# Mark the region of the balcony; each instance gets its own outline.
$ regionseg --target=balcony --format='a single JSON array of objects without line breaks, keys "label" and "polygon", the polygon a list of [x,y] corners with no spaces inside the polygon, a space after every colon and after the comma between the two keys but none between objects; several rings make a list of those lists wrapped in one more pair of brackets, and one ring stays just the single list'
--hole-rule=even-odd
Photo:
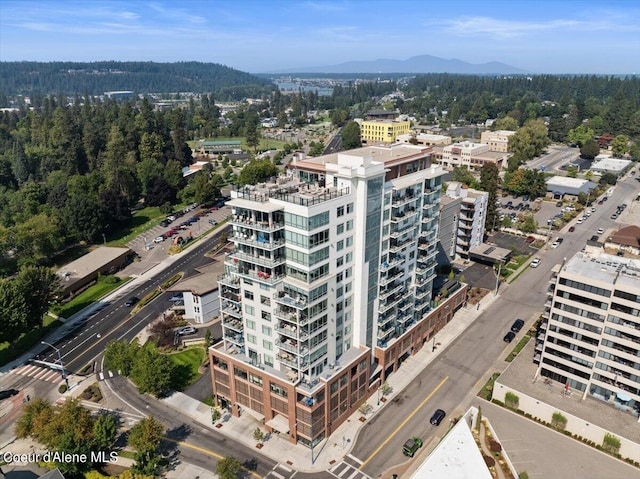
[{"label": "balcony", "polygon": [[399,278],[403,275],[403,271],[401,270],[396,270],[398,271],[388,272],[386,276],[381,276],[379,283],[381,286],[385,286],[390,283]]},{"label": "balcony", "polygon": [[392,253],[398,253],[408,246],[414,240],[408,239],[407,240],[400,242],[396,242],[398,243],[389,246],[389,251]]},{"label": "balcony", "polygon": [[377,333],[377,339],[380,340],[388,339],[391,336],[395,329],[392,327],[386,330],[379,329]]},{"label": "balcony", "polygon": [[281,281],[285,278],[285,275],[279,274],[270,274],[262,271],[246,270],[239,270],[238,275],[245,277],[251,280],[267,283],[273,285]]},{"label": "balcony", "polygon": [[293,298],[285,293],[283,292],[279,292],[274,294],[273,298],[274,298],[276,302],[298,309],[304,309],[308,307],[307,299],[301,297]]},{"label": "balcony", "polygon": [[381,300],[388,298],[404,290],[404,286],[403,284],[399,284],[395,286],[391,285],[392,287],[391,289],[385,290],[380,291],[380,292],[379,296]]},{"label": "balcony", "polygon": [[239,346],[243,347],[245,343],[245,342],[243,334],[234,334],[230,332],[225,332],[224,336],[223,334],[223,339],[232,343]]},{"label": "balcony", "polygon": [[300,348],[298,342],[286,339],[283,340],[279,338],[276,342],[277,347],[282,350],[292,353],[296,355],[300,355],[304,356],[308,354],[308,349],[304,346]]},{"label": "balcony", "polygon": [[235,262],[239,260],[269,268],[274,268],[285,263],[285,255],[279,255],[272,258],[270,257],[257,255],[246,253],[239,251],[234,251],[227,256]]},{"label": "balcony", "polygon": [[279,324],[274,329],[279,333],[290,338],[299,339],[302,341],[308,339],[309,335],[305,331],[299,330],[299,328],[284,324]]},{"label": "balcony", "polygon": [[301,369],[307,365],[306,361],[299,361],[297,357],[289,353],[285,352],[280,352],[276,354],[277,360],[286,365],[292,368],[297,369]]},{"label": "balcony", "polygon": [[238,290],[240,289],[240,281],[238,277],[232,276],[228,274],[222,274],[217,277],[217,281],[219,285],[227,286],[227,287]]},{"label": "balcony", "polygon": [[224,318],[222,322],[223,327],[227,329],[230,329],[238,333],[242,333],[243,331],[243,325],[242,321],[226,318]]},{"label": "balcony", "polygon": [[283,239],[274,240],[272,241],[262,240],[259,238],[255,239],[246,237],[248,235],[235,234],[229,239],[236,243],[259,248],[265,250],[269,250],[271,251],[284,246],[285,242]]},{"label": "balcony", "polygon": [[396,229],[392,226],[390,234],[390,237],[396,239],[403,235],[411,230],[415,229],[417,225],[416,223],[409,223],[409,224],[399,227]]},{"label": "balcony", "polygon": [[241,302],[241,298],[239,294],[236,294],[230,291],[223,289],[220,294],[220,297],[224,300],[240,304],[239,303]]},{"label": "balcony", "polygon": [[415,298],[417,299],[421,299],[426,297],[431,293],[430,289],[427,288],[423,290],[416,290],[415,294]]},{"label": "balcony", "polygon": [[284,228],[284,222],[279,222],[271,221],[273,222],[257,221],[255,220],[243,215],[231,215],[229,218],[229,224],[261,231],[270,232],[276,231]]},{"label": "balcony", "polygon": [[232,304],[230,304],[222,307],[222,311],[224,315],[228,315],[237,318],[241,319],[242,317],[242,312],[240,308]]},{"label": "balcony", "polygon": [[394,257],[388,262],[383,262],[380,267],[380,271],[384,272],[389,270],[397,265],[401,264],[404,260],[404,258],[400,255],[398,255]]}]

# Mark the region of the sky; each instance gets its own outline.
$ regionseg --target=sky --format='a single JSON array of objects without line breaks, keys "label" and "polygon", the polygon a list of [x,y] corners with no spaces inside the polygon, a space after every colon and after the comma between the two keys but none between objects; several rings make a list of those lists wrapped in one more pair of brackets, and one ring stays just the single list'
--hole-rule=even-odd
[{"label": "sky", "polygon": [[475,63],[498,61],[535,73],[590,73],[601,74],[640,73],[640,2],[636,0],[392,0],[287,0],[233,0],[129,1],[0,0],[0,61],[152,61],[161,62],[194,61],[218,63],[243,71],[254,73],[338,64],[349,61],[367,61],[381,58],[402,60],[423,54]]}]

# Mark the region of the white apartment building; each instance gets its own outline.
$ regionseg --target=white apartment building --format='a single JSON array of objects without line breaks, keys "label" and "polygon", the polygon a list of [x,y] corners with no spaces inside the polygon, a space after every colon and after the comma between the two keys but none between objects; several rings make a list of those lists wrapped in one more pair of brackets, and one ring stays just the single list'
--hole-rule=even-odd
[{"label": "white apartment building", "polygon": [[275,181],[232,191],[230,223],[235,250],[227,255],[224,274],[218,278],[222,307],[223,342],[209,349],[215,401],[235,414],[249,413],[261,420],[272,431],[288,434],[291,441],[313,446],[337,428],[410,354],[416,351],[446,323],[464,302],[467,288],[460,284],[442,304],[433,302],[432,294],[436,263],[437,228],[442,169],[430,164],[430,149],[407,145],[367,147],[293,162],[286,174]]},{"label": "white apartment building", "polygon": [[497,152],[501,152],[505,153],[508,152],[508,145],[509,137],[516,133],[515,131],[507,130],[498,130],[494,131],[483,131],[481,135],[481,143],[486,144],[489,146],[490,151]]},{"label": "white apartment building", "polygon": [[184,309],[184,318],[198,324],[202,324],[210,321],[218,317],[220,312],[220,303],[218,287],[216,279],[220,273],[218,264],[214,264],[197,268],[198,274],[189,277],[180,281],[171,287],[168,291],[178,292],[182,293],[182,301],[175,302],[173,310]]},{"label": "white apartment building", "polygon": [[539,363],[539,374],[557,381],[576,391],[602,400],[621,410],[640,414],[640,259],[628,258],[605,254],[600,247],[588,246],[586,252],[577,254],[562,265],[558,265],[553,269],[545,311],[536,347],[535,362]]},{"label": "white apartment building", "polygon": [[482,244],[484,240],[485,230],[485,223],[488,205],[488,193],[482,191],[471,189],[458,182],[450,182],[447,187],[446,196],[450,198],[461,198],[460,211],[457,217],[455,248],[456,256],[467,259],[469,258],[469,251],[474,249]]}]

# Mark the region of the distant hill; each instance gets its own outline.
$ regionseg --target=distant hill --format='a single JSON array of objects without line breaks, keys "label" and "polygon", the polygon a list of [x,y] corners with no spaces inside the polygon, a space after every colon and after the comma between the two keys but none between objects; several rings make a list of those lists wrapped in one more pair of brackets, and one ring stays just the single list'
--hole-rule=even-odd
[{"label": "distant hill", "polygon": [[292,68],[270,73],[444,73],[467,74],[524,74],[529,72],[519,68],[499,62],[492,62],[480,64],[474,64],[455,59],[446,59],[429,55],[419,55],[405,60],[383,59],[378,59],[374,61],[352,61],[334,65],[303,68]]},{"label": "distant hill", "polygon": [[218,64],[211,63],[189,62],[168,63],[100,61],[94,62],[0,62],[0,91],[6,95],[29,94],[36,92],[43,94],[61,94],[70,95],[81,94],[99,95],[106,91],[129,90],[139,93],[167,93],[176,92],[219,93],[232,94],[234,89],[243,96],[258,96],[261,90],[274,88],[268,80]]}]

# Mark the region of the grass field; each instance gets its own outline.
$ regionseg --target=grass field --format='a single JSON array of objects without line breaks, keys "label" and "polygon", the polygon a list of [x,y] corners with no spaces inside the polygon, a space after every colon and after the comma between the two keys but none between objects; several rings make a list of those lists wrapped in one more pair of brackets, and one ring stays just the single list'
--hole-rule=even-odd
[{"label": "grass field", "polygon": [[[146,207],[135,212],[128,226],[109,233],[106,238],[109,246],[126,246],[126,243],[138,235],[144,233],[164,219],[167,215],[161,212],[159,207]],[[174,211],[183,208],[179,205],[174,205]],[[147,238],[150,241],[154,238]]]},{"label": "grass field", "polygon": [[183,371],[186,375],[183,385],[186,387],[199,379],[201,375],[198,370],[205,358],[205,350],[200,347],[195,347],[176,353],[168,355],[172,362],[183,369]]},{"label": "grass field", "polygon": [[[64,305],[56,305],[51,308],[52,312],[64,318],[67,318],[80,311],[94,302],[98,300],[127,282],[130,278],[122,280],[112,276],[100,277],[97,283],[80,294]],[[118,279],[118,282],[111,282],[110,278]]]},{"label": "grass field", "polygon": [[[260,143],[257,148],[258,151],[261,151],[273,149],[282,149],[287,142],[279,140],[268,138],[261,138]],[[253,148],[248,146],[246,143],[246,137],[217,137],[215,138],[208,138],[204,141],[225,141],[232,140],[237,141],[238,139],[241,143],[241,148],[246,151],[253,152]],[[187,143],[192,149],[195,148],[196,141],[188,141]]]}]

